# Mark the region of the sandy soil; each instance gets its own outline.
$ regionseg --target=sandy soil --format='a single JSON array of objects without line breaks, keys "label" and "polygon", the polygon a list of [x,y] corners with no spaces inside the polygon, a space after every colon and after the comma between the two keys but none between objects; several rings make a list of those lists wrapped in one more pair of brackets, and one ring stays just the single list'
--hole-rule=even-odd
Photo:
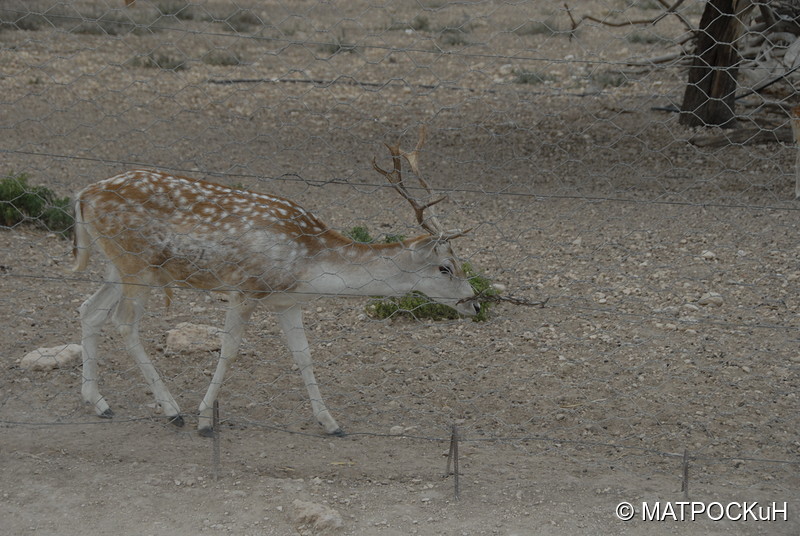
[{"label": "sandy soil", "polygon": [[[347,437],[326,437],[312,421],[305,390],[268,312],[256,312],[237,363],[221,393],[220,466],[213,463],[213,443],[194,434],[194,415],[215,361],[213,351],[164,356],[166,332],[180,322],[220,325],[225,306],[217,296],[184,290],[168,310],[153,298],[142,338],[188,418],[180,430],[164,423],[113,328],[103,343],[103,391],[118,416],[100,421],[80,400],[80,368],[24,371],[18,360],[34,348],[81,342],[76,308],[97,286],[103,272],[99,254],[86,274],[71,274],[71,244],[31,224],[0,232],[0,475],[0,530],[4,534],[470,534],[797,534],[800,530],[798,462],[798,251],[793,148],[777,144],[699,148],[674,115],[652,109],[681,101],[683,72],[627,68],[614,62],[662,54],[664,43],[630,35],[680,35],[680,22],[669,17],[654,28],[582,27],[576,35],[513,30],[532,20],[569,28],[563,9],[496,2],[379,6],[355,0],[346,6],[302,0],[293,4],[241,2],[270,24],[248,26],[238,35],[203,17],[163,19],[163,30],[107,35],[74,30],[90,13],[152,22],[154,3],[123,11],[114,3],[35,3],[62,14],[56,26],[0,31],[0,112],[3,173],[20,172],[63,195],[136,164],[150,166],[293,198],[337,229],[365,225],[374,233],[414,234],[412,211],[372,171],[372,157],[387,160],[382,142],[413,143],[420,122],[430,125],[423,166],[432,184],[450,196],[439,212],[450,227],[475,228],[457,243],[460,255],[516,296],[547,302],[543,308],[495,304],[489,322],[378,320],[366,314],[367,301],[318,300],[307,309],[307,328],[321,388]],[[689,497],[693,501],[787,503],[788,520],[773,521],[619,521],[616,504],[681,500],[682,455],[690,454]],[[654,9],[571,1],[575,14],[618,12],[618,18],[653,17]],[[460,500],[454,499],[454,475],[444,476],[451,425],[460,431]],[[230,12],[230,3],[208,1],[197,8],[221,21]],[[165,70],[146,66],[147,57],[186,61],[187,69]],[[212,51],[235,52],[242,65],[220,65],[208,59]],[[537,73],[546,83],[516,83],[519,73]],[[0,7],[5,22],[19,6],[10,2]],[[696,21],[701,11],[692,2],[685,15]],[[608,85],[609,76],[624,76],[626,85]],[[84,15],[65,24],[65,10]]]}]

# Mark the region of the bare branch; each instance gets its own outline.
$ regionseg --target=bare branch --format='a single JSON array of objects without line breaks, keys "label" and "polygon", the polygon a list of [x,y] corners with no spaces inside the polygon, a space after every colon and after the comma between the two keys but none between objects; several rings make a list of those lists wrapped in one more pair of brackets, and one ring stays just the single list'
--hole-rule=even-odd
[{"label": "bare branch", "polygon": [[537,306],[543,308],[549,300],[549,297],[543,300],[534,302],[526,298],[510,296],[506,296],[495,294],[486,294],[484,290],[483,292],[477,294],[473,297],[466,298],[459,301],[458,303],[462,303],[470,301],[491,302],[507,302],[514,305],[531,306]]},{"label": "bare branch", "polygon": [[583,21],[588,20],[612,27],[619,27],[639,25],[654,25],[664,18],[669,15],[675,15],[689,31],[694,32],[697,30],[681,15],[675,11],[685,0],[678,0],[671,6],[662,0],[658,0],[661,5],[665,7],[665,11],[654,18],[650,19],[643,19],[619,22],[612,22],[589,15],[585,15],[576,21],[572,15],[571,10],[566,2],[564,5],[571,20],[573,33]]}]

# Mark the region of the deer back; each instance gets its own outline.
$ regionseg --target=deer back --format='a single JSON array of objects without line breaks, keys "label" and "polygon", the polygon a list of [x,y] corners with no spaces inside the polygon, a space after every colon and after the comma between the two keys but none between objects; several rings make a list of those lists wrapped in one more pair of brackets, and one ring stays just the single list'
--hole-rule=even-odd
[{"label": "deer back", "polygon": [[215,290],[237,289],[268,292],[291,289],[296,283],[299,263],[342,241],[341,236],[331,230],[312,214],[288,199],[230,188],[204,181],[143,170],[134,170],[96,183],[82,190],[77,198],[78,227],[83,229],[117,267],[123,279],[137,279],[144,283],[161,282]]}]

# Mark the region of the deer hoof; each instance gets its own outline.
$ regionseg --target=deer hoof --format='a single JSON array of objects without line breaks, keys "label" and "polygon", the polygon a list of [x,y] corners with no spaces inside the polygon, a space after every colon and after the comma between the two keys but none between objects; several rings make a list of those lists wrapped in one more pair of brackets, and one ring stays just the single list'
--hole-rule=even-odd
[{"label": "deer hoof", "polygon": [[176,416],[168,417],[168,422],[173,425],[177,427],[183,427],[185,423],[184,418],[180,415],[174,415]]},{"label": "deer hoof", "polygon": [[341,428],[337,428],[335,431],[331,432],[330,433],[329,435],[337,437],[344,437],[347,435],[346,434]]},{"label": "deer hoof", "polygon": [[109,408],[108,408],[98,415],[100,418],[109,419],[113,418],[114,414],[114,412]]},{"label": "deer hoof", "polygon": [[212,427],[207,427],[205,428],[200,428],[198,429],[198,433],[201,437],[212,438],[214,437],[214,431]]}]

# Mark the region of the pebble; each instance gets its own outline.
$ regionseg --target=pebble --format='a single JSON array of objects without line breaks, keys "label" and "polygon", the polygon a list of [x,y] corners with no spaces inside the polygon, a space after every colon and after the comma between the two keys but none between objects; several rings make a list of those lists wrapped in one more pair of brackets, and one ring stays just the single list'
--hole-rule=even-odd
[{"label": "pebble", "polygon": [[702,306],[711,306],[718,307],[722,306],[724,302],[723,298],[720,294],[713,292],[709,292],[704,294],[703,294],[697,303]]}]

